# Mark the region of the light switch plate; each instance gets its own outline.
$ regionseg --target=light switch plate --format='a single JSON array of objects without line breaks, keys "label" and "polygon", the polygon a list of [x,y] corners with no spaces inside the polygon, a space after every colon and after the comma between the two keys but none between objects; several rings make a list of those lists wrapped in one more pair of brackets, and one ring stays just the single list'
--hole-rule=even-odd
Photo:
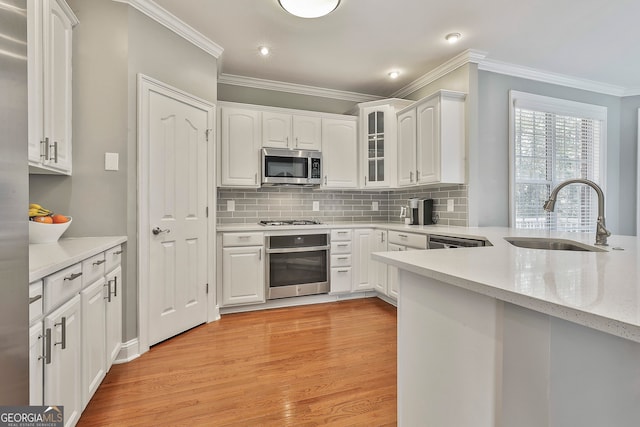
[{"label": "light switch plate", "polygon": [[117,153],[112,153],[106,152],[105,155],[105,170],[108,171],[118,171],[119,169],[119,154]]},{"label": "light switch plate", "polygon": [[233,200],[228,200],[227,203],[227,211],[231,212],[234,211],[235,211],[235,201]]},{"label": "light switch plate", "polygon": [[372,204],[372,211],[378,211],[379,209],[379,205],[377,201],[373,201]]},{"label": "light switch plate", "polygon": [[317,211],[321,210],[319,208],[319,201],[313,201],[312,211],[313,209],[313,211]]},{"label": "light switch plate", "polygon": [[447,199],[447,211],[450,212],[454,212],[454,199]]}]

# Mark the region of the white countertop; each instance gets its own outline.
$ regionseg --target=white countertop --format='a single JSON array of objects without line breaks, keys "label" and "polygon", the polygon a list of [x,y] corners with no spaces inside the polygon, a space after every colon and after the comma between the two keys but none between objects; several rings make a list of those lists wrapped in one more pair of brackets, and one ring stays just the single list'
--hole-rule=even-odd
[{"label": "white countertop", "polygon": [[[486,238],[494,246],[475,248],[463,248],[451,250],[432,250],[374,253],[373,258],[423,276],[432,278],[498,299],[628,339],[640,342],[640,239],[634,236],[611,236],[605,252],[586,252],[527,249],[516,247],[505,241],[503,237],[516,236],[547,237],[562,238],[592,245],[595,240],[594,234],[583,234],[511,229],[495,227],[489,228],[467,228],[449,227],[439,229],[442,234]],[[436,234],[436,229],[429,229],[430,233]],[[612,250],[621,247],[625,250]]]},{"label": "white countertop", "polygon": [[64,238],[55,243],[29,244],[29,281],[30,283],[106,250],[123,243],[128,239],[124,236],[107,236],[102,237]]}]

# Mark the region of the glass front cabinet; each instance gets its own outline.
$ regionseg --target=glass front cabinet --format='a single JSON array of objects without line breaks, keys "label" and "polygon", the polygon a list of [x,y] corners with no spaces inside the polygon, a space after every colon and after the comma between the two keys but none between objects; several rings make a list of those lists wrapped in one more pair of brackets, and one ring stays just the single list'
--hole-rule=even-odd
[{"label": "glass front cabinet", "polygon": [[361,151],[362,155],[361,162],[361,188],[381,188],[397,186],[397,121],[396,112],[401,109],[413,103],[413,101],[398,99],[384,99],[386,100],[368,102],[359,104],[361,131]]}]

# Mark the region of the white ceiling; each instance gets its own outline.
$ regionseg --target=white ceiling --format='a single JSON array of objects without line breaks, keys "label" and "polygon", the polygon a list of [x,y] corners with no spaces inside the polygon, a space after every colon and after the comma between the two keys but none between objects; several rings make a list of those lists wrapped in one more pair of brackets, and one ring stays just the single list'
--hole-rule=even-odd
[{"label": "white ceiling", "polygon": [[[453,57],[469,49],[484,51],[489,59],[616,86],[623,91],[640,91],[640,0],[342,0],[340,6],[328,16],[316,19],[304,19],[291,16],[281,9],[277,0],[155,0],[155,2],[223,48],[222,73],[381,96],[390,96]],[[462,32],[463,39],[453,46],[445,42],[444,35],[452,32]],[[258,45],[270,46],[272,54],[265,59],[258,54]],[[393,81],[386,76],[393,68],[401,71],[401,77]]]}]

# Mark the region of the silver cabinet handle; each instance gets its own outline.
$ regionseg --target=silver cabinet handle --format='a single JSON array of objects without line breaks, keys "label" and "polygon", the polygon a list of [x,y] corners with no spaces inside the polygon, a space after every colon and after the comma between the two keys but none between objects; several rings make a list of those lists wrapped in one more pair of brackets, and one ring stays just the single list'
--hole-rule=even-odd
[{"label": "silver cabinet handle", "polygon": [[366,174],[364,178],[365,184],[366,187],[367,185],[367,178]]},{"label": "silver cabinet handle", "polygon": [[40,150],[41,154],[40,157],[44,157],[45,160],[49,160],[49,138],[45,137],[43,141],[40,141]]},{"label": "silver cabinet handle", "polygon": [[112,293],[111,290],[111,280],[110,280],[102,287],[107,287],[107,296],[102,299],[107,299],[107,300],[110,304],[111,300]]},{"label": "silver cabinet handle", "polygon": [[324,183],[326,186],[327,182],[327,175],[325,175],[324,178]]},{"label": "silver cabinet handle", "polygon": [[398,234],[398,236],[404,238],[408,238],[408,235],[404,234]]},{"label": "silver cabinet handle", "polygon": [[385,241],[385,234],[383,231],[381,234],[381,243],[384,243]]},{"label": "silver cabinet handle", "polygon": [[296,137],[295,140],[295,146],[297,149],[298,145],[298,137]]},{"label": "silver cabinet handle", "polygon": [[349,245],[347,244],[337,244],[338,247],[346,247]]},{"label": "silver cabinet handle", "polygon": [[47,364],[51,364],[51,328],[47,328],[45,332],[44,339],[45,337],[44,348],[44,355],[45,363]]},{"label": "silver cabinet handle", "polygon": [[110,284],[113,280],[114,287],[113,288],[113,297],[117,297],[117,276],[116,276],[111,280],[109,282]]},{"label": "silver cabinet handle", "polygon": [[287,147],[289,146],[289,138],[287,135],[285,138],[285,142]]},{"label": "silver cabinet handle", "polygon": [[338,273],[346,273],[349,271],[347,270],[337,270]]},{"label": "silver cabinet handle", "polygon": [[336,259],[341,260],[346,260],[349,258],[347,257],[339,257]]},{"label": "silver cabinet handle", "polygon": [[63,339],[59,342],[54,343],[54,345],[61,345],[62,350],[66,349],[66,317],[62,317],[60,323],[54,323],[54,326],[60,326],[62,327],[61,332],[61,339]]},{"label": "silver cabinet handle", "polygon": [[42,299],[42,295],[37,295],[33,297],[30,297],[29,300],[29,304],[33,303],[41,299]]},{"label": "silver cabinet handle", "polygon": [[98,266],[106,262],[106,260],[98,260],[94,262],[93,261],[93,265]]},{"label": "silver cabinet handle", "polygon": [[120,250],[113,253],[115,255],[119,255],[123,253],[123,250]]},{"label": "silver cabinet handle", "polygon": [[81,276],[82,276],[83,273],[81,272],[77,272],[79,273],[73,273],[66,277],[64,277],[63,281],[72,281],[76,279]]},{"label": "silver cabinet handle", "polygon": [[262,248],[260,248],[258,253],[259,257],[258,259],[261,260],[262,258]]},{"label": "silver cabinet handle", "polygon": [[413,182],[413,173],[414,172],[410,171],[410,182]]},{"label": "silver cabinet handle", "polygon": [[53,159],[54,163],[58,163],[58,143],[59,142],[55,141],[53,143],[54,154]]},{"label": "silver cabinet handle", "polygon": [[154,235],[158,235],[165,232],[168,233],[170,233],[170,229],[163,229],[165,230],[158,228],[160,227],[156,227],[152,229],[152,232]]},{"label": "silver cabinet handle", "polygon": [[416,170],[416,182],[420,181],[419,180],[420,174],[419,170]]},{"label": "silver cabinet handle", "polygon": [[338,234],[347,234],[350,232],[346,231],[337,231]]}]

